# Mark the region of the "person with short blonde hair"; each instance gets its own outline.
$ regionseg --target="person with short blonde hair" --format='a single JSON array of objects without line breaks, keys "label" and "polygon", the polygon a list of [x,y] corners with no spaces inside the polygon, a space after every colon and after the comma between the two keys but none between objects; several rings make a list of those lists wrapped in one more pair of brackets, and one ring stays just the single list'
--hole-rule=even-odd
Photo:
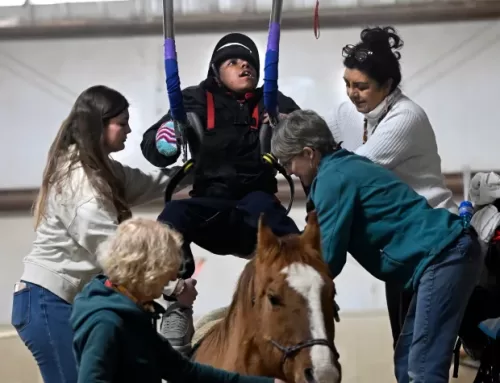
[{"label": "person with short blonde hair", "polygon": [[[113,283],[123,286],[135,296],[151,297],[155,295],[158,281],[165,278],[166,270],[172,270],[171,280],[176,280],[176,272],[181,264],[181,254],[179,250],[183,243],[182,236],[178,233],[154,221],[141,218],[136,218],[126,221],[118,227],[117,234],[101,245],[98,255],[98,260],[105,274]],[[163,290],[164,284],[159,288]]]},{"label": "person with short blonde hair", "polygon": [[113,236],[100,246],[98,259],[105,274],[95,277],[74,300],[71,322],[74,333],[73,346],[78,365],[78,383],[137,383],[142,382],[159,383],[164,379],[170,382],[245,383],[284,383],[271,378],[244,376],[192,362],[173,349],[168,340],[157,332],[154,323],[158,313],[164,310],[154,300],[162,295],[164,286],[176,279],[181,260],[181,248],[183,241],[180,234],[168,226],[157,221],[141,218],[131,218],[121,223]]}]

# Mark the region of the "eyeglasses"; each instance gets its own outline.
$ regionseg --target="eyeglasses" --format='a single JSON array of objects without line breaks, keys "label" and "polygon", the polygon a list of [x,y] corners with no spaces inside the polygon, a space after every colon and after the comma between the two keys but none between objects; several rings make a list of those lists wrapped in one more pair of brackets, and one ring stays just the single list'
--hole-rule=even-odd
[{"label": "eyeglasses", "polygon": [[290,157],[284,158],[279,161],[280,165],[288,171],[290,168],[292,162],[295,156]]},{"label": "eyeglasses", "polygon": [[350,57],[354,57],[357,61],[361,63],[365,61],[366,59],[372,55],[373,55],[373,52],[367,49],[363,48],[357,48],[353,45],[351,44],[347,44],[342,50],[342,56],[345,58]]}]

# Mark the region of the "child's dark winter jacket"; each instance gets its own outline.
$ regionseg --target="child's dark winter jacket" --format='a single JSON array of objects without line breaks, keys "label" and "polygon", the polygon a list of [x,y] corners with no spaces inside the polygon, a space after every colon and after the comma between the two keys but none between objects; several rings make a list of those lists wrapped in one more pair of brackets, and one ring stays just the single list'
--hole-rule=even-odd
[{"label": "child's dark winter jacket", "polygon": [[[234,199],[239,199],[254,191],[262,191],[272,194],[277,193],[277,183],[273,169],[261,159],[259,132],[265,112],[263,101],[263,91],[260,87],[251,93],[237,97],[217,82],[213,64],[233,55],[247,59],[259,71],[257,47],[248,37],[238,34],[230,34],[222,39],[217,45],[212,58],[207,79],[197,85],[182,90],[185,110],[196,114],[204,127],[203,144],[197,155],[192,196],[215,197]],[[144,133],[141,149],[146,159],[155,166],[162,167],[169,166],[177,160],[180,153],[168,157],[160,153],[156,146],[157,130],[171,118],[170,112],[161,119]],[[288,114],[300,108],[292,99],[279,93],[278,97],[279,113]],[[214,129],[209,129],[209,115],[213,116]],[[240,43],[226,47],[234,38]],[[213,103],[206,101],[213,96]],[[251,49],[242,48],[243,43]]]}]

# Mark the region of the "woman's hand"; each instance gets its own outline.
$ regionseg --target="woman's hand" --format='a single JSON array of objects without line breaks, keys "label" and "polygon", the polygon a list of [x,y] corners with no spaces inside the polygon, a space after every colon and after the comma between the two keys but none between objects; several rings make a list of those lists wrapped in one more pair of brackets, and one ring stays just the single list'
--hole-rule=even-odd
[{"label": "woman's hand", "polygon": [[195,286],[196,286],[197,282],[195,279],[190,278],[184,281],[184,286],[181,292],[176,296],[177,300],[181,306],[188,308],[192,307],[193,304],[197,297],[198,293]]},{"label": "woman's hand", "polygon": [[288,383],[284,381],[279,379],[275,379],[274,382],[275,383]]}]

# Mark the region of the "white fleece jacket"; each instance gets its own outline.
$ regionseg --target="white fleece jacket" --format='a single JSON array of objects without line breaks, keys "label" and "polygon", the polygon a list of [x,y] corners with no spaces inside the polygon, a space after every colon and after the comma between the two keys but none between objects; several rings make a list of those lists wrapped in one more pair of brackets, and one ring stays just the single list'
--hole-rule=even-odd
[{"label": "white fleece jacket", "polygon": [[[458,208],[452,198],[452,193],[445,185],[441,169],[441,161],[438,151],[435,135],[429,120],[424,110],[397,89],[391,95],[372,111],[366,114],[359,113],[350,101],[342,103],[329,120],[329,125],[337,142],[343,141],[343,147],[369,159],[391,170],[419,194],[426,198],[432,207],[445,208],[454,213],[458,214]],[[368,141],[363,145],[363,127],[365,116],[368,122]],[[391,106],[389,111],[379,124],[378,121],[387,108],[387,101]]]},{"label": "white fleece jacket", "polygon": [[[24,259],[24,271],[20,280],[39,285],[70,303],[85,284],[102,271],[97,261],[96,253],[98,246],[117,230],[117,211],[113,205],[103,203],[101,199],[96,198],[96,194],[81,166],[76,166],[72,171],[67,183],[62,189],[62,193],[57,195],[53,190],[49,191],[46,209],[46,217],[40,224],[36,231],[36,237],[31,251]],[[162,197],[172,173],[177,169],[159,170],[149,174],[122,164],[116,161],[112,161],[113,170],[125,184],[126,199],[131,207]]]}]

